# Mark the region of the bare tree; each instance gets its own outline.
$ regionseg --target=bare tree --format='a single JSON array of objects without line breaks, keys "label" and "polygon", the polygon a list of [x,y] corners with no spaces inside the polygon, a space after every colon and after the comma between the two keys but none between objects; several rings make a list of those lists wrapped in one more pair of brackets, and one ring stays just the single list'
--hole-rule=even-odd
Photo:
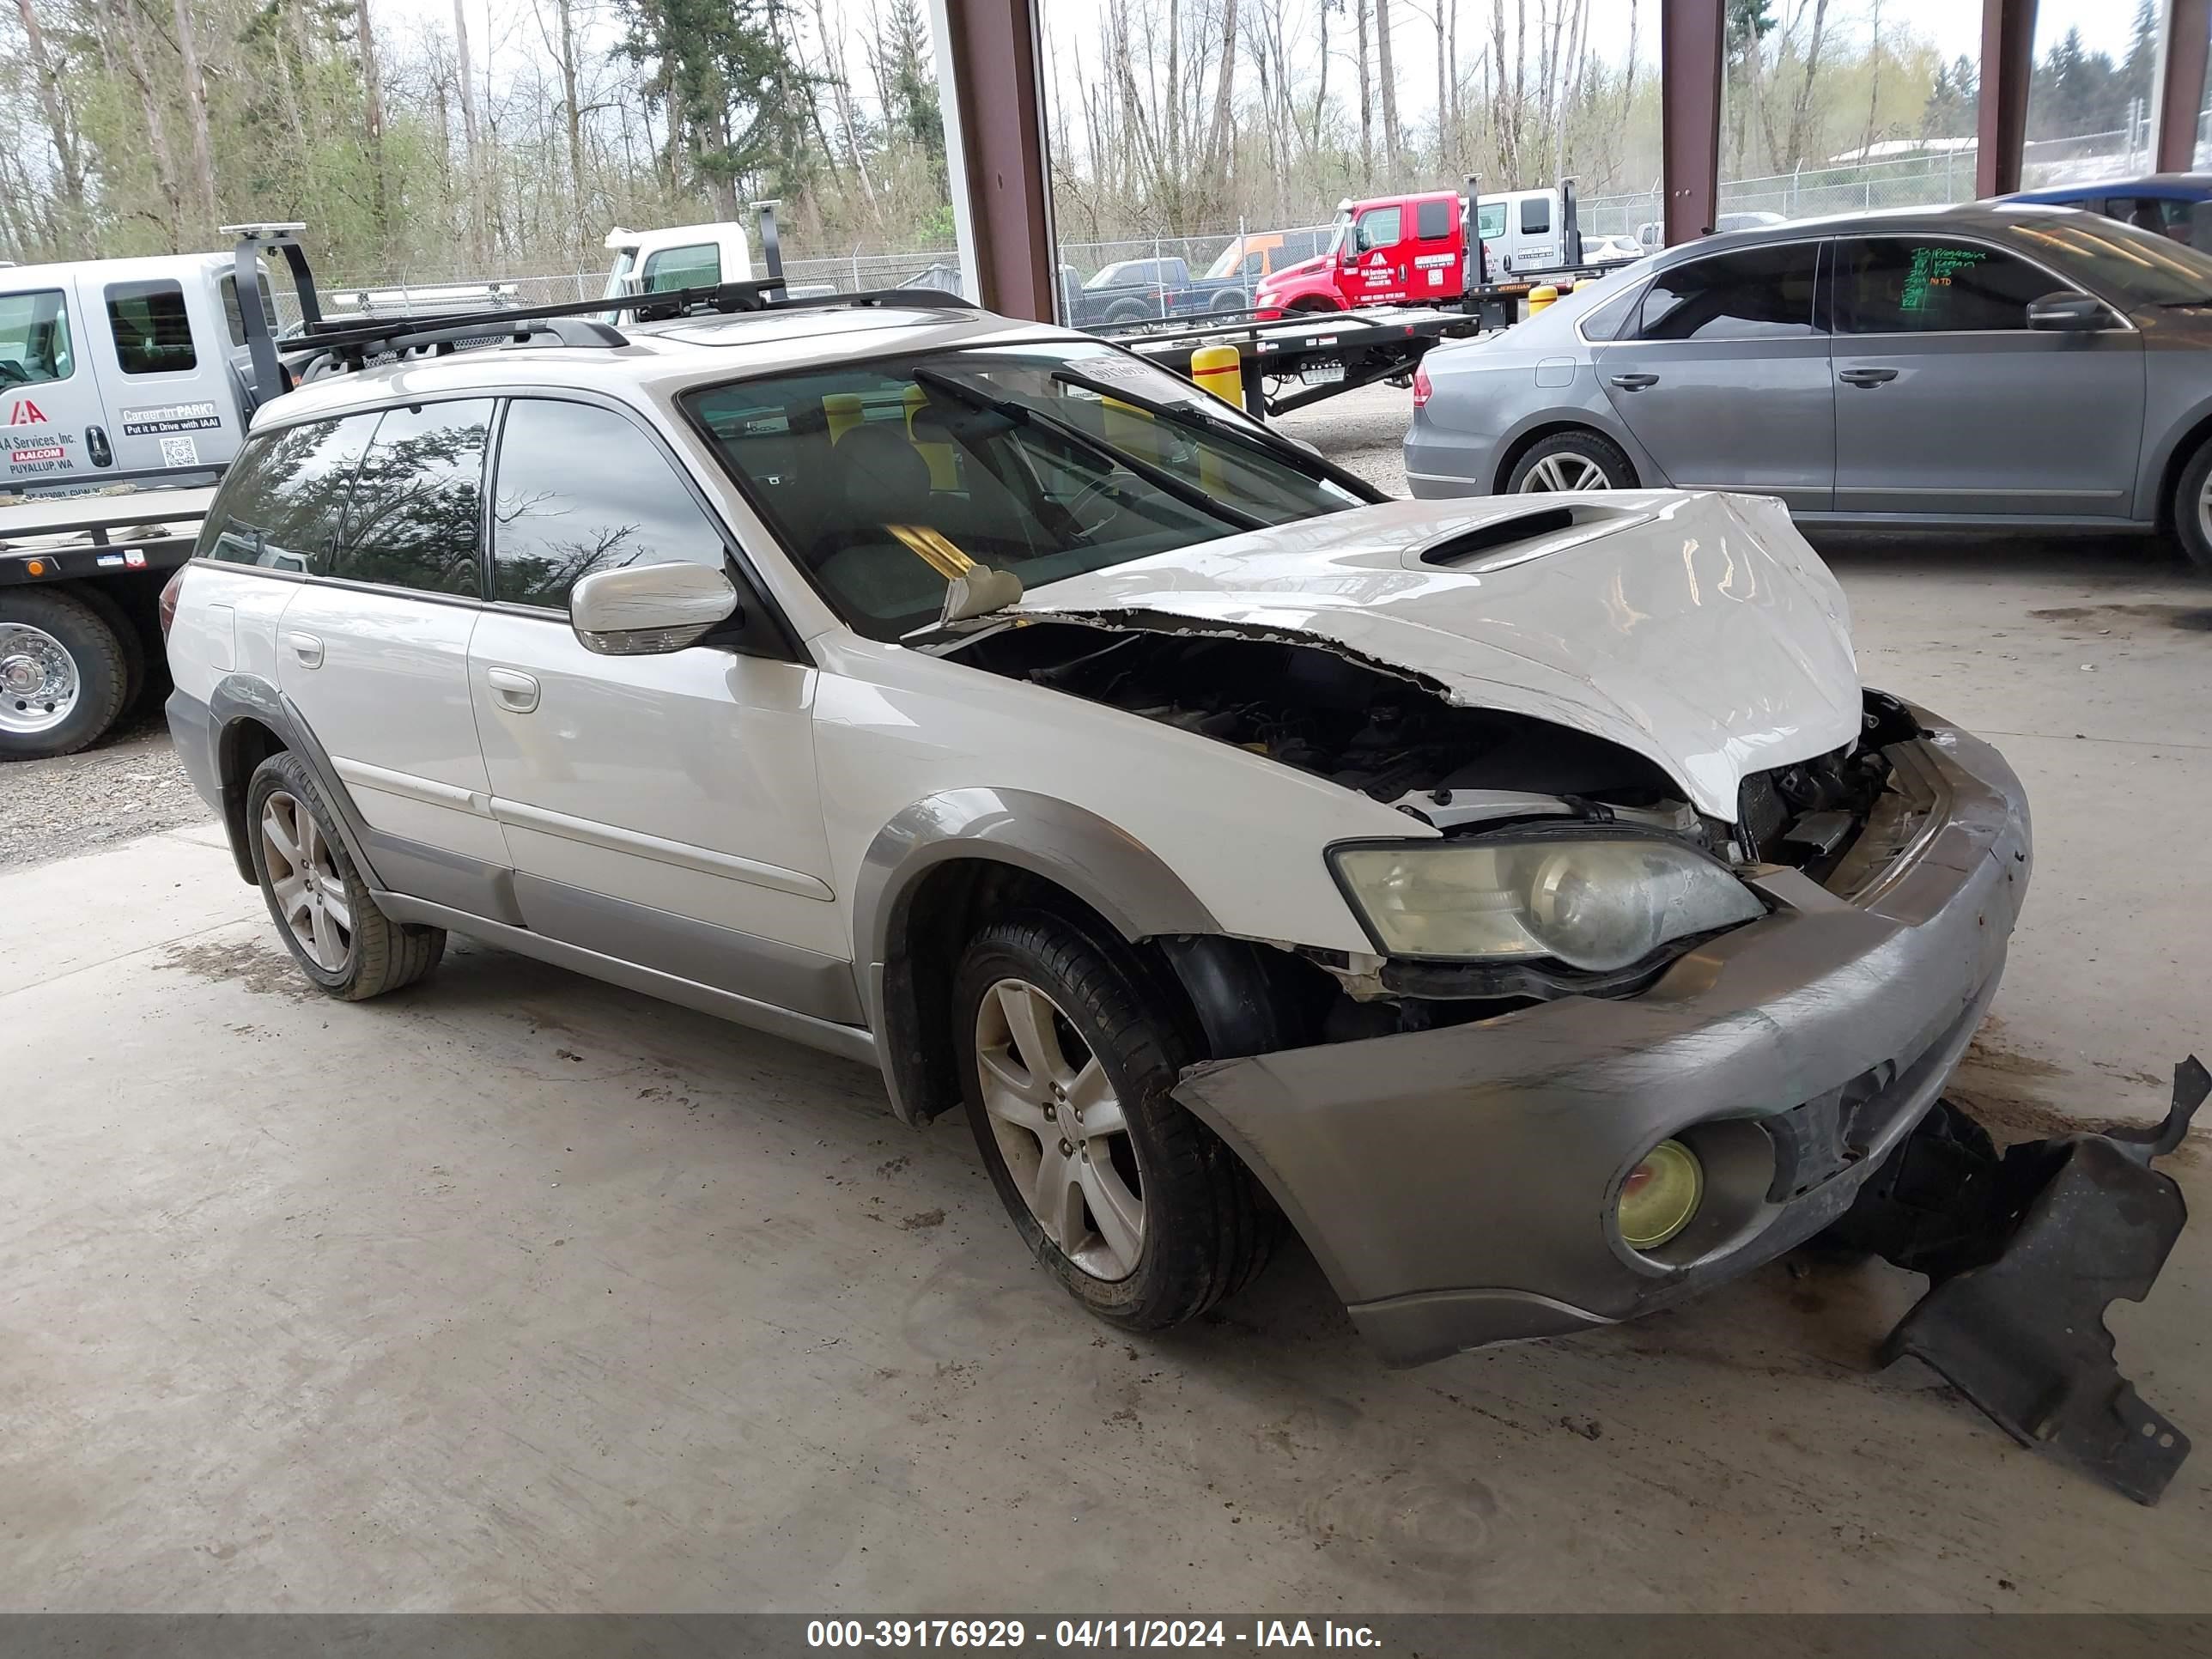
[{"label": "bare tree", "polygon": [[211,234],[219,220],[210,139],[206,81],[202,69],[193,24],[186,0],[173,0],[176,38],[185,79],[185,93],[200,223],[193,228]]},{"label": "bare tree", "polygon": [[76,142],[60,88],[59,71],[30,0],[15,0],[16,9],[25,33],[28,54],[38,87],[40,105],[46,122],[50,140],[58,158],[63,204],[73,219],[82,216],[85,204],[84,181]]},{"label": "bare tree", "polygon": [[[381,71],[369,18],[368,0],[356,0],[354,7],[363,87],[363,132],[371,172],[372,211],[380,234],[387,233],[391,222],[385,149],[385,114]],[[185,26],[186,0],[175,0],[181,31]],[[204,88],[200,97],[204,106]]]}]

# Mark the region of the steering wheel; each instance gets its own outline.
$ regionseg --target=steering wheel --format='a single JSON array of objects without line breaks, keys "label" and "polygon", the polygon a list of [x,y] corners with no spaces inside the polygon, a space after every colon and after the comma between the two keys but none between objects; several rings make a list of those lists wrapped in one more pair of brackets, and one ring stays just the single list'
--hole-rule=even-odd
[{"label": "steering wheel", "polygon": [[29,384],[33,381],[30,374],[19,363],[13,360],[0,358],[0,383]]}]

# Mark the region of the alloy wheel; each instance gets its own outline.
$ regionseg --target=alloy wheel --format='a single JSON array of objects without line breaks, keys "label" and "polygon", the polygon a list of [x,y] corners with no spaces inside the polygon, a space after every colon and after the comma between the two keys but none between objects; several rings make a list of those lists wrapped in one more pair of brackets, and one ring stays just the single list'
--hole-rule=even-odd
[{"label": "alloy wheel", "polygon": [[1080,1270],[1103,1281],[1126,1279],[1139,1266],[1146,1224],[1142,1179],[1123,1109],[1103,1066],[1051,996],[1029,981],[1008,977],[994,983],[982,998],[976,1014],[975,1053],[984,1105],[1006,1166],[1046,1236]]},{"label": "alloy wheel", "polygon": [[58,638],[42,629],[21,622],[0,623],[0,731],[27,735],[44,733],[61,725],[76,708],[81,684],[74,660]]},{"label": "alloy wheel", "polygon": [[268,795],[263,805],[258,829],[269,883],[284,925],[308,958],[327,973],[344,970],[355,928],[344,880],[337,868],[334,851],[312,814],[296,797],[280,790]]},{"label": "alloy wheel", "polygon": [[1611,487],[1609,479],[1597,462],[1583,455],[1565,451],[1540,458],[1522,478],[1519,486],[1519,493],[1540,493],[1607,489]]},{"label": "alloy wheel", "polygon": [[2208,472],[2205,481],[2200,488],[2196,506],[2200,537],[2204,546],[2212,546],[2212,472]]}]

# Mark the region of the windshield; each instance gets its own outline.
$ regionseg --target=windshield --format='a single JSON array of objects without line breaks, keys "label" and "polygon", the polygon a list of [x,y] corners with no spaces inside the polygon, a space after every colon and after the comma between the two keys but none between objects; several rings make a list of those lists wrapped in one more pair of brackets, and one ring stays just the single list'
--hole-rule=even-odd
[{"label": "windshield", "polygon": [[[1361,505],[1363,497],[1190,383],[1103,343],[1054,342],[964,350],[724,384],[689,392],[681,402],[802,570],[854,630],[890,641],[938,618],[951,577],[978,563],[1015,573],[1028,588],[1228,535]],[[1164,408],[1165,418],[1056,376],[1085,378]],[[1172,417],[1184,409],[1229,428],[1218,433]]]},{"label": "windshield", "polygon": [[1337,254],[1344,246],[1352,222],[1352,215],[1349,210],[1339,210],[1332,222],[1325,252],[1332,257]]},{"label": "windshield", "polygon": [[1241,238],[1231,241],[1206,269],[1204,274],[1207,281],[1228,277],[1237,273],[1243,256],[1245,245]]},{"label": "windshield", "polygon": [[2043,255],[2061,270],[2077,276],[2087,286],[2139,304],[2191,303],[2212,299],[2212,256],[2160,234],[2098,216],[2070,216],[2020,219],[2013,227],[2027,251]]}]

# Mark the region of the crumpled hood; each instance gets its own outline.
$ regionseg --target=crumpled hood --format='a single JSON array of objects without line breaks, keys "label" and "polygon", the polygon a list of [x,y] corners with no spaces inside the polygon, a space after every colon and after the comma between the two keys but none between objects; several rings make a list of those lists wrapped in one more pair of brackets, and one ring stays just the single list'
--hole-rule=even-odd
[{"label": "crumpled hood", "polygon": [[[1380,504],[1236,536],[1051,583],[1023,598],[1011,613],[1134,628],[1192,627],[1333,646],[1370,665],[1422,679],[1454,702],[1531,715],[1614,741],[1665,768],[1703,812],[1733,823],[1745,775],[1827,752],[1850,742],[1861,730],[1862,697],[1850,640],[1848,605],[1838,584],[1772,499],[1705,493],[1624,491]],[[1531,514],[1553,515],[1516,532]]]}]

